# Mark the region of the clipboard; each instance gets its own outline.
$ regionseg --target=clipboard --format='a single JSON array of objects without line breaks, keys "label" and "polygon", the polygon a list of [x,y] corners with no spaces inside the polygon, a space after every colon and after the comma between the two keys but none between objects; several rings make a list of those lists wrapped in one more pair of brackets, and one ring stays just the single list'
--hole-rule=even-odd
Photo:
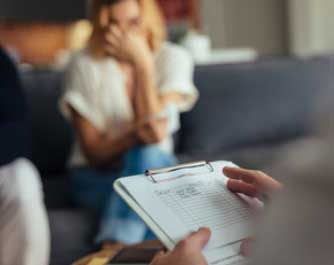
[{"label": "clipboard", "polygon": [[[135,180],[137,178],[146,178],[147,180],[156,184],[167,181],[172,181],[176,179],[186,177],[190,177],[202,172],[202,169],[205,168],[209,170],[208,172],[213,172],[215,169],[213,165],[204,161],[195,162],[179,165],[172,167],[150,170],[146,170],[144,174],[131,177]],[[150,229],[165,246],[168,250],[172,250],[175,246],[176,242],[175,242],[166,234],[165,234],[161,228],[142,207],[140,207],[135,199],[125,190],[120,182],[120,178],[114,182],[114,189],[123,200],[128,204],[131,209],[137,213],[139,217],[143,220]],[[233,163],[231,166],[235,166]]]},{"label": "clipboard", "polygon": [[[223,178],[223,173],[222,171],[225,166],[234,167],[238,167],[234,163],[226,161],[218,161],[212,162],[201,161],[197,162],[184,164],[173,167],[169,167],[160,169],[147,170],[144,174],[125,178],[132,182],[141,181],[141,182],[146,181],[152,185],[162,185],[169,182],[178,181],[187,181],[196,176],[204,175],[208,177],[219,175]],[[121,183],[122,178],[114,181],[114,189],[129,206],[133,210],[137,213],[140,218],[145,222],[150,229],[165,246],[167,249],[172,250],[178,242],[173,239],[166,233],[155,219],[147,212]],[[236,244],[235,248],[239,248],[240,244]],[[227,180],[225,177],[225,184]]]}]

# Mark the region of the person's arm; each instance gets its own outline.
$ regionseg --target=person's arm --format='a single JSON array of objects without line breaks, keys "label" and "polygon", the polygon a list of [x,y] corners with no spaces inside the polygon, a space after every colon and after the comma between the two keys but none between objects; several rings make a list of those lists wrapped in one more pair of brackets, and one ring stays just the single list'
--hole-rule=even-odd
[{"label": "person's arm", "polygon": [[[228,189],[235,193],[242,194],[249,196],[253,198],[257,198],[261,200],[270,198],[272,194],[282,189],[282,184],[266,174],[263,171],[249,170],[241,168],[229,167],[225,167],[223,170],[224,175],[226,175],[229,179],[227,183]],[[244,240],[241,245],[241,254],[246,257],[251,256],[252,252],[252,248],[254,240],[253,238],[249,238]]]},{"label": "person's arm", "polygon": [[144,139],[145,135],[150,135],[147,141],[159,142],[167,136],[167,119],[162,120],[155,117],[161,113],[170,102],[177,103],[182,101],[183,99],[181,94],[174,92],[168,93],[162,96],[160,94],[154,83],[155,83],[153,79],[156,74],[152,56],[148,56],[146,57],[140,57],[134,61],[134,67],[137,85],[136,102],[136,113],[137,119],[142,120],[148,119],[148,123],[142,132]]},{"label": "person's arm", "polygon": [[225,167],[222,172],[229,178],[227,186],[232,192],[244,194],[248,196],[263,199],[264,197],[269,198],[271,194],[282,189],[282,184],[275,180],[275,179],[260,171],[243,169],[241,168],[235,168]]},{"label": "person's arm", "polygon": [[16,159],[22,157],[30,157],[31,139],[29,121],[27,113],[27,108],[21,85],[17,71],[15,67],[8,57],[4,53],[0,51],[0,60],[1,64],[0,69],[0,147],[0,164],[2,165],[7,164]]},{"label": "person's arm", "polygon": [[124,34],[118,27],[114,26],[110,28],[110,32],[106,37],[106,51],[111,55],[124,61],[129,61],[134,67],[136,81],[135,110],[137,120],[146,122],[146,126],[142,128],[139,134],[145,143],[155,143],[159,142],[167,136],[167,120],[156,118],[156,117],[165,107],[170,102],[176,102],[184,100],[181,94],[175,93],[171,93],[161,96],[156,88],[154,79],[156,74],[154,67],[153,55],[144,39],[135,33]]},{"label": "person's arm", "polygon": [[139,143],[136,131],[137,130],[135,125],[126,132],[117,138],[112,137],[111,133],[106,134],[102,133],[91,124],[91,123],[72,108],[70,107],[73,124],[79,139],[80,144],[87,159],[92,166],[97,167],[101,167],[109,165],[123,154],[132,147]]},{"label": "person's arm", "polygon": [[154,77],[156,76],[154,63],[152,54],[149,52],[147,56],[139,56],[134,59],[133,63],[135,72],[137,87],[136,101],[137,115],[139,119],[144,119],[147,117],[153,116],[159,113],[171,102],[178,104],[183,102],[183,94],[176,92],[170,92],[163,95],[160,95],[159,91],[155,85]]}]

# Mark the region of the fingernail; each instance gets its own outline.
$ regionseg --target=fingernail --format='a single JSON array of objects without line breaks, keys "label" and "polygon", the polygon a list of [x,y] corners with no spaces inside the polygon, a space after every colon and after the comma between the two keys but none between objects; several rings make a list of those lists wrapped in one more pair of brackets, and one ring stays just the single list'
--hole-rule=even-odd
[{"label": "fingernail", "polygon": [[223,168],[223,171],[230,169],[230,167],[226,166]]},{"label": "fingernail", "polygon": [[210,228],[206,227],[203,227],[198,230],[199,231],[205,230],[210,231]]}]

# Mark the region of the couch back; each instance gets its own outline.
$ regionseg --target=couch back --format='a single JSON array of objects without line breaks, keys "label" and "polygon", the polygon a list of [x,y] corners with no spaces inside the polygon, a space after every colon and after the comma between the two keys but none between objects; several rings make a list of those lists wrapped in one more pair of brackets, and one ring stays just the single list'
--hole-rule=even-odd
[{"label": "couch back", "polygon": [[[206,154],[212,152],[225,152],[244,146],[271,143],[310,133],[310,126],[317,104],[321,98],[334,98],[334,58],[323,58],[303,60],[283,58],[284,59],[271,59],[248,63],[201,66],[196,67],[195,82],[201,94],[201,98],[193,111],[182,115],[181,120],[182,126],[179,136],[177,152],[188,154]],[[73,141],[73,133],[69,125],[60,114],[58,108],[58,102],[62,89],[63,71],[36,70],[22,71],[24,88],[31,108],[33,131],[33,160],[44,176],[64,173]]]},{"label": "couch back", "polygon": [[217,65],[196,67],[195,82],[201,93],[201,99],[192,112],[182,115],[182,125],[180,146],[181,152],[192,153],[228,152],[238,148],[262,144],[271,144],[287,140],[296,137],[312,133],[316,113],[321,112],[325,100],[329,104],[334,102],[334,57],[303,59],[291,59],[285,58],[270,60],[263,60],[253,63],[226,65]]}]

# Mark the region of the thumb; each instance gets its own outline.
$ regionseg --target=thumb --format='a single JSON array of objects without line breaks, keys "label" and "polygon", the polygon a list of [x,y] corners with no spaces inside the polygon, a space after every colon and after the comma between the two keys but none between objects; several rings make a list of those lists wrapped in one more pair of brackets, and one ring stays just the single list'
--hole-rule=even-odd
[{"label": "thumb", "polygon": [[245,239],[242,243],[240,248],[240,252],[242,255],[242,256],[246,257],[250,257],[252,254],[252,248],[254,241],[254,239],[252,238],[247,238],[249,239]]},{"label": "thumb", "polygon": [[201,249],[205,247],[209,241],[211,236],[211,232],[209,228],[201,228],[196,232],[192,233],[188,238],[189,241],[193,243],[192,244]]},{"label": "thumb", "polygon": [[154,257],[152,261],[151,260],[151,264],[153,264],[159,261],[166,256],[166,252],[162,251],[159,251]]}]

